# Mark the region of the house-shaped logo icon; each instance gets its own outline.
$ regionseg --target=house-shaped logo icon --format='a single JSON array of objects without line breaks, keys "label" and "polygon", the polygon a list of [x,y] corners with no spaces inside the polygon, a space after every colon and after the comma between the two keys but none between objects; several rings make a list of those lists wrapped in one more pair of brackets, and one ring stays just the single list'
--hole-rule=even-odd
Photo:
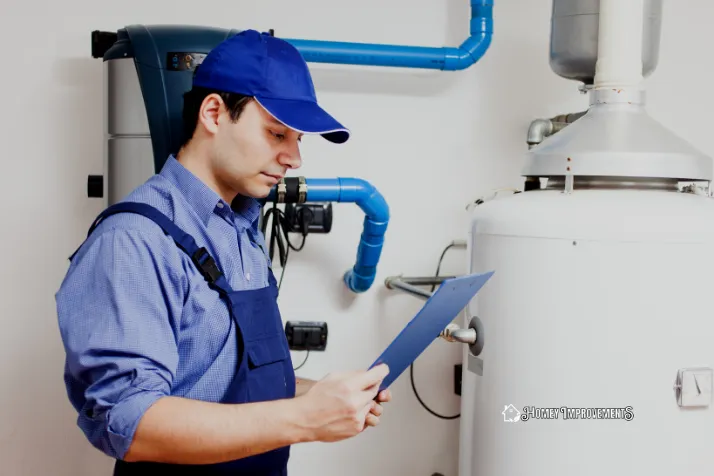
[{"label": "house-shaped logo icon", "polygon": [[504,422],[519,422],[521,414],[513,405],[506,405],[502,413],[503,414]]}]

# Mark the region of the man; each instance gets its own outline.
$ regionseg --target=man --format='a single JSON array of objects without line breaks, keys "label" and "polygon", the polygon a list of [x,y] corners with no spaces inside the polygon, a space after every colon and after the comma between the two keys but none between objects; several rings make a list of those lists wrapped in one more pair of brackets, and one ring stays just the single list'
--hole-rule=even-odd
[{"label": "man", "polygon": [[277,303],[277,287],[257,224],[260,198],[265,197],[287,170],[301,166],[299,143],[304,134],[320,134],[336,144],[346,141],[350,132],[318,106],[308,68],[299,52],[287,42],[250,30],[230,38],[211,51],[194,75],[192,90],[184,98],[185,142],[176,157],[170,156],[161,171],[95,220],[87,239],[72,258],[69,271],[56,296],[59,324],[66,352],[65,380],[69,398],[78,413],[78,424],[93,445],[117,460],[114,475],[137,475],[167,469],[176,474],[285,476],[290,445],[302,442],[343,440],[379,423],[383,402],[390,400],[389,391],[377,392],[388,371],[385,365],[366,371],[328,375],[324,380],[296,382]]}]

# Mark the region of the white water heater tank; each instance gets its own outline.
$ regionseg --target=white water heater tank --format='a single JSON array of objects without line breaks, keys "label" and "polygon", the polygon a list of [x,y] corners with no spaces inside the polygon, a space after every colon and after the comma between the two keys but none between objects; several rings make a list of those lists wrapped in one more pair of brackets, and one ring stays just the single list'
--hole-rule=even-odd
[{"label": "white water heater tank", "polygon": [[583,188],[567,193],[557,189],[536,190],[496,199],[475,207],[472,218],[470,250],[472,272],[497,270],[487,286],[478,294],[467,315],[480,319],[484,344],[479,356],[467,351],[462,393],[461,476],[589,476],[670,475],[712,476],[710,451],[714,446],[714,409],[712,405],[712,369],[714,365],[714,321],[711,317],[714,291],[714,202],[710,197],[664,189],[622,185],[620,189]]},{"label": "white water heater tank", "polygon": [[[714,308],[714,201],[711,197],[712,160],[662,125],[645,111],[645,92],[641,89],[646,0],[600,0],[594,84],[585,86],[590,98],[588,112],[528,151],[522,173],[526,178],[523,192],[485,202],[472,209],[469,246],[469,272],[495,271],[494,275],[469,306],[466,324],[476,330],[479,345],[464,348],[459,476],[712,476],[714,472],[710,455],[714,444]],[[658,51],[657,45],[649,43],[648,51]]]}]

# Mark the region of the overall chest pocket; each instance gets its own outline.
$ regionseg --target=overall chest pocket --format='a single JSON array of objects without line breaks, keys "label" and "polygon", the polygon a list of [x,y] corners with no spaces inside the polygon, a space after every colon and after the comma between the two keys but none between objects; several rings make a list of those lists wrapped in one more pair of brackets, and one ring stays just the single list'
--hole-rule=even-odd
[{"label": "overall chest pocket", "polygon": [[292,363],[284,342],[285,336],[281,334],[275,334],[246,342],[246,350],[248,369],[247,376],[249,401],[266,401],[287,398],[289,386],[287,380],[290,373]]}]

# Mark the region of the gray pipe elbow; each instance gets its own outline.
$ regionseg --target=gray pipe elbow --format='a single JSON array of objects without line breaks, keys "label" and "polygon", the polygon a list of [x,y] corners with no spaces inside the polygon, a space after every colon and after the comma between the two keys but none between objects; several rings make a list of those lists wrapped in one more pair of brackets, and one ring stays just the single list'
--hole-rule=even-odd
[{"label": "gray pipe elbow", "polygon": [[532,121],[528,130],[527,141],[529,148],[530,148],[542,142],[545,138],[553,133],[553,122],[548,119],[537,119]]},{"label": "gray pipe elbow", "polygon": [[529,149],[539,144],[548,137],[558,132],[579,119],[587,113],[587,110],[575,113],[563,114],[547,119],[540,118],[532,121],[528,129],[527,142]]}]

